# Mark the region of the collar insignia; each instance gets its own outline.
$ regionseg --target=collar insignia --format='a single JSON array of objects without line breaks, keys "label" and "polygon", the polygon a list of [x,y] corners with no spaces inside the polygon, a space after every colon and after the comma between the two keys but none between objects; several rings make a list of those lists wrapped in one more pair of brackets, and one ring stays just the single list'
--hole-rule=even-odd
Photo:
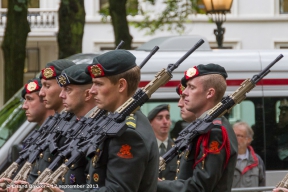
[{"label": "collar insignia", "polygon": [[131,148],[131,146],[127,144],[123,144],[125,145],[122,145],[118,153],[117,152],[117,156],[121,157],[122,158],[129,159],[133,158],[133,154],[130,152]]},{"label": "collar insignia", "polygon": [[190,68],[186,71],[185,72],[185,76],[186,80],[187,80],[198,75],[199,73],[199,72],[196,66],[195,66],[191,68]]},{"label": "collar insignia", "polygon": [[48,79],[56,76],[55,68],[52,66],[47,68],[46,68],[42,70],[42,74],[44,79]]},{"label": "collar insignia", "polygon": [[59,85],[62,87],[66,85],[70,84],[70,83],[69,79],[66,73],[64,73],[56,77],[56,79]]},{"label": "collar insignia", "polygon": [[101,65],[102,64],[95,64],[97,65],[88,66],[88,71],[89,69],[90,75],[93,79],[94,78],[106,75],[104,73],[104,71]]}]

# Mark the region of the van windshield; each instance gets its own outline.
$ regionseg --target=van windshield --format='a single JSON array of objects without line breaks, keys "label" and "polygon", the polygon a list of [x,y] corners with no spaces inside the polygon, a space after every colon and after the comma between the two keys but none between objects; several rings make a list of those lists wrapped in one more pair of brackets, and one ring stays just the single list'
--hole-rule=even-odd
[{"label": "van windshield", "polygon": [[24,122],[26,119],[25,112],[22,108],[23,100],[21,96],[21,89],[1,108],[0,113],[0,149],[5,143]]}]

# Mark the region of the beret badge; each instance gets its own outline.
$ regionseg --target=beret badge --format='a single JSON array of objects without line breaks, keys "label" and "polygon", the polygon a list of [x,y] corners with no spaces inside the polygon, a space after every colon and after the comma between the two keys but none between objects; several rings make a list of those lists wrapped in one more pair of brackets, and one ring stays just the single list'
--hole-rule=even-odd
[{"label": "beret badge", "polygon": [[97,78],[95,77],[103,76],[105,75],[102,67],[100,64],[95,64],[97,65],[88,66],[88,69],[92,78]]},{"label": "beret badge", "polygon": [[187,80],[193,77],[198,75],[199,73],[199,72],[196,66],[192,67],[194,68],[190,68],[186,71],[185,72],[185,77]]},{"label": "beret badge", "polygon": [[55,70],[53,66],[46,68],[42,70],[42,74],[44,78],[44,79],[48,79],[52,77],[56,76]]},{"label": "beret badge", "polygon": [[64,73],[56,77],[56,79],[59,85],[62,87],[66,85],[70,84],[70,82],[66,74]]},{"label": "beret badge", "polygon": [[37,85],[35,82],[31,82],[27,84],[27,90],[30,92],[34,91],[35,89],[36,91]]}]

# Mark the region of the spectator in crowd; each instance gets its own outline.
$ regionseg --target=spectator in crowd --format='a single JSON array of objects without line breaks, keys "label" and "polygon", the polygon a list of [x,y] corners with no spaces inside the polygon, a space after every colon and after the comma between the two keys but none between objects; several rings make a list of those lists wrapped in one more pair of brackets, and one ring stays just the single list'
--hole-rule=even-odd
[{"label": "spectator in crowd", "polygon": [[232,186],[233,188],[248,187],[252,187],[265,186],[265,166],[260,156],[255,153],[251,145],[253,138],[254,133],[251,127],[245,122],[238,122],[234,124],[233,128],[237,138],[238,144],[238,152],[237,161],[234,173],[234,177]]}]

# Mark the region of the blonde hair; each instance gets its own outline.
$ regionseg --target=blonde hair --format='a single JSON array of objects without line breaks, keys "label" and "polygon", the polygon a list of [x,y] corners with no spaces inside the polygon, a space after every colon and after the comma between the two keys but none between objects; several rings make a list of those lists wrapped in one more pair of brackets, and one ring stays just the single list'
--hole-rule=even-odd
[{"label": "blonde hair", "polygon": [[127,81],[128,89],[127,87],[127,92],[128,96],[132,96],[134,94],[138,87],[138,85],[140,81],[140,68],[137,66],[136,66],[124,72],[116,75],[111,76],[107,76],[107,77],[111,82],[112,84],[116,84],[121,78],[125,79]]},{"label": "blonde hair", "polygon": [[224,77],[218,74],[210,74],[208,75],[200,76],[200,81],[201,81],[203,85],[203,89],[206,91],[210,88],[214,88],[215,90],[215,102],[217,103],[221,101],[225,93],[227,86],[227,85],[226,81]]}]

